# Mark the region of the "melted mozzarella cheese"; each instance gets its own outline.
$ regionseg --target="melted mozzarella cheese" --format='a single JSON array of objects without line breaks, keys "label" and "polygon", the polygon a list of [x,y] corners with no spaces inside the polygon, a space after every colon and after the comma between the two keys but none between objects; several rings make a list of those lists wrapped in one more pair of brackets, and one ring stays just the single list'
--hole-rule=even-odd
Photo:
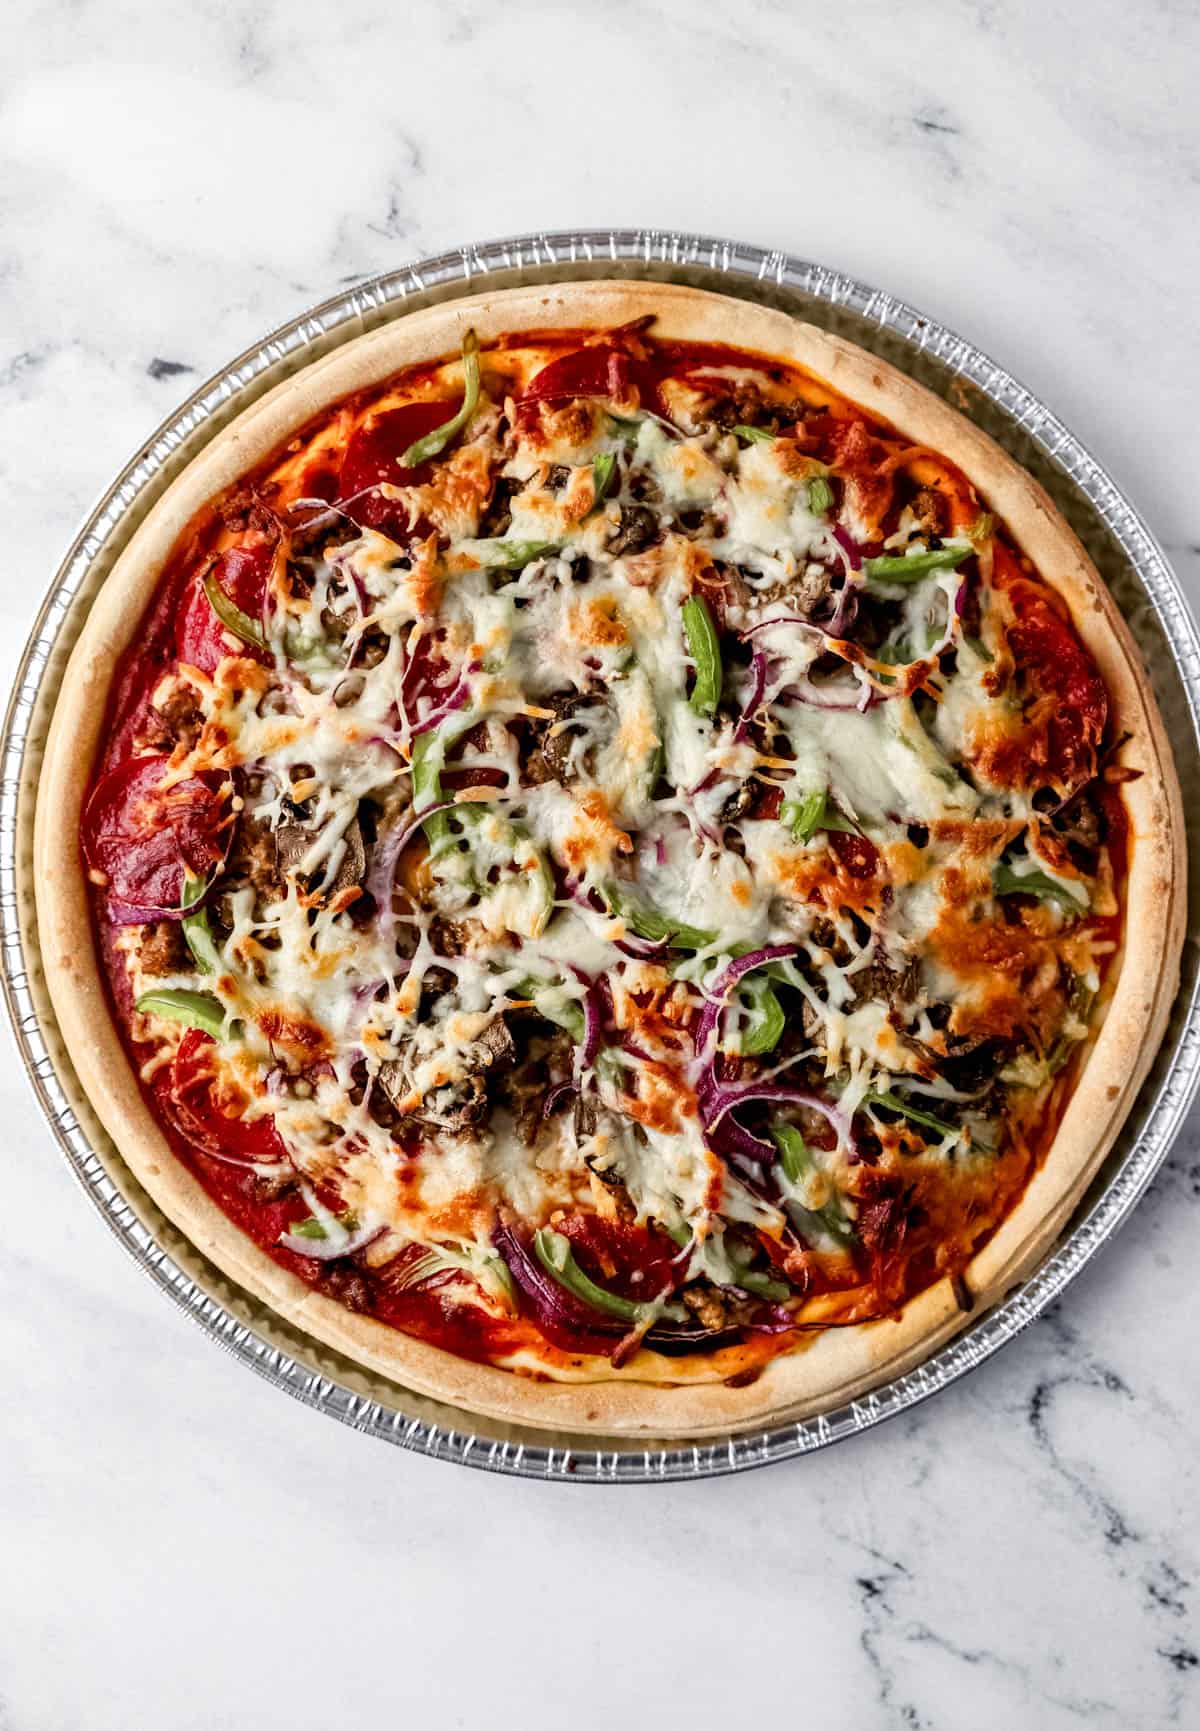
[{"label": "melted mozzarella cheese", "polygon": [[[224,897],[220,977],[185,969],[152,980],[213,992],[244,1031],[218,1058],[277,1127],[305,1184],[329,1186],[361,1227],[387,1230],[370,1252],[381,1261],[409,1242],[440,1247],[477,1280],[486,1300],[497,1210],[541,1226],[559,1209],[605,1202],[604,1178],[618,1178],[638,1218],[694,1240],[692,1272],[736,1286],[725,1225],[780,1237],[787,1215],[717,1156],[697,1110],[692,1039],[705,1000],[733,956],[769,945],[790,950],[788,1011],[802,1023],[779,1068],[810,1062],[848,1119],[877,1090],[925,1075],[932,1006],[977,999],[981,990],[934,941],[951,914],[995,918],[992,866],[1030,814],[1025,797],[983,787],[970,769],[976,740],[1009,714],[987,651],[961,637],[954,572],[894,588],[888,649],[914,662],[943,640],[956,651],[917,700],[852,662],[830,677],[831,640],[808,614],[797,584],[859,583],[809,487],[819,469],[789,440],[747,442],[697,422],[684,387],[666,393],[685,436],[650,415],[616,417],[597,404],[549,405],[508,419],[491,403],[419,486],[381,490],[435,532],[408,548],[367,527],[293,561],[298,578],[276,597],[269,668],[230,656],[212,677],[189,671],[206,729],[177,772],[214,766],[246,773],[245,811],[264,833],[303,830],[293,863]],[[404,1140],[379,1102],[386,1093],[401,1130],[435,1094],[495,1090],[488,1029],[529,1003],[572,1052],[569,1082],[588,1110],[547,1116],[531,1141],[506,1106],[482,1124]],[[682,621],[685,602],[720,596],[726,703],[715,715],[696,705],[696,656]],[[404,831],[393,886],[366,873],[375,914],[339,901],[338,881],[357,844],[379,854]],[[827,822],[857,827],[884,874],[847,905]],[[779,1183],[780,1200],[820,1209],[849,1169],[844,1138],[799,1183]],[[1072,896],[1088,889],[1027,852],[1012,867],[1039,871]],[[136,992],[148,982],[139,941],[119,942]],[[888,545],[924,548],[910,507]],[[490,534],[497,477],[511,494],[504,531]],[[793,832],[795,803],[819,795],[811,833]],[[1096,962],[1081,938],[1071,953],[1081,979],[1097,981]],[[721,1050],[734,1054],[745,1003],[725,1022]],[[638,910],[660,952],[638,959]],[[766,684],[755,730],[737,715]],[[691,932],[668,956],[655,927]],[[712,372],[742,386],[757,375],[730,367]],[[987,844],[964,848],[961,836],[977,821]],[[841,523],[866,534],[843,497]],[[385,1085],[399,1065],[408,1094]],[[455,800],[454,814],[415,809]],[[169,1053],[178,1028],[157,1029]]]}]

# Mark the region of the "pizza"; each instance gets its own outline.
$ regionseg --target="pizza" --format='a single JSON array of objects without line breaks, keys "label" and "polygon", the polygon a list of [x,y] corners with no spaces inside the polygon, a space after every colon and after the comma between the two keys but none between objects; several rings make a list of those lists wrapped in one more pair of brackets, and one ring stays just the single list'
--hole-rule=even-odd
[{"label": "pizza", "polygon": [[534,1426],[683,1436],[819,1408],[914,1363],[1013,1283],[1052,1242],[1121,1124],[1160,1035],[1176,978],[1183,899],[1178,794],[1160,722],[1127,630],[1085,555],[1040,489],[963,417],[870,355],[783,314],[683,287],[595,282],[491,295],[406,317],[311,366],[239,417],[154,507],[100,593],[65,677],[38,802],[39,921],[49,983],[79,1079],[134,1174],[208,1257],[304,1330],[409,1387]]}]

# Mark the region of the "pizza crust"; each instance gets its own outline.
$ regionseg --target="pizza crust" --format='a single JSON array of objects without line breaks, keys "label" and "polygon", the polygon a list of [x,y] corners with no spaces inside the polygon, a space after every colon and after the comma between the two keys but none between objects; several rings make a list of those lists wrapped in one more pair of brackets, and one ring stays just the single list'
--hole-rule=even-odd
[{"label": "pizza crust", "polygon": [[[1158,1049],[1176,989],[1185,918],[1186,864],[1181,798],[1167,739],[1136,646],[1100,576],[1045,492],[994,442],[933,394],[866,351],[781,312],[688,287],[627,282],[589,282],[482,294],[408,316],[348,343],[280,385],[244,412],[175,480],[135,533],[94,603],[66,670],[51,727],[37,799],[34,850],[39,939],[47,983],[66,1044],[87,1097],[133,1172],[160,1208],[221,1271],[308,1334],[415,1392],[498,1419],[555,1431],[676,1438],[711,1436],[828,1411],[915,1367],[969,1320],[947,1280],[916,1296],[894,1319],[822,1331],[741,1387],[728,1385],[729,1355],[666,1360],[646,1353],[619,1375],[603,1360],[580,1360],[580,1375],[608,1380],[549,1381],[472,1363],[347,1310],[280,1267],[233,1225],[171,1151],[141,1093],[113,1025],[94,943],[78,840],[82,806],[101,738],[114,666],[131,642],[176,543],[195,516],[330,404],[409,365],[452,353],[472,325],[484,343],[509,331],[612,326],[653,312],[657,336],[724,343],[775,355],[804,367],[874,416],[955,461],[1065,602],[1104,679],[1127,738],[1118,760],[1143,772],[1124,789],[1131,832],[1124,941],[1109,1002],[1050,1150],[1015,1208],[965,1271],[976,1310],[993,1305],[1048,1253],[1108,1152]],[[633,1378],[668,1374],[678,1386]]]}]

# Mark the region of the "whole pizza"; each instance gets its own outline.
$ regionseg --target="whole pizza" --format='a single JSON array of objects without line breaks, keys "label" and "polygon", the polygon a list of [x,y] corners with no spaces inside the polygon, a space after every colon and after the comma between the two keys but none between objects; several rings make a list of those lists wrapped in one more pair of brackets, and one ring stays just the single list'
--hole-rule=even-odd
[{"label": "whole pizza", "polygon": [[39,932],[56,1011],[82,1086],[138,1179],[207,1257],[312,1336],[413,1388],[483,1413],[566,1430],[688,1436],[821,1408],[914,1364],[1036,1263],[1084,1191],[1151,1061],[1175,985],[1183,909],[1179,799],[1163,731],[1128,632],[1083,551],[1040,489],[971,423],[874,357],[780,312],[680,286],[595,282],[461,299],[359,338],[280,386],[226,429],[156,504],[102,589],[65,675],[38,797]]}]

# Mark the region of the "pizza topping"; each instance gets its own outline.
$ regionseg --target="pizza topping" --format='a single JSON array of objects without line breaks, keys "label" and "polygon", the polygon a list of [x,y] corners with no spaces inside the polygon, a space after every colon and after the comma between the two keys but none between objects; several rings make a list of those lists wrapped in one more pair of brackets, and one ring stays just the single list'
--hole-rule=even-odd
[{"label": "pizza topping", "polygon": [[260,622],[248,614],[231,599],[217,579],[215,572],[210,572],[204,579],[202,585],[203,591],[219,621],[236,637],[245,643],[261,650],[266,644],[265,633]]},{"label": "pizza topping", "polygon": [[962,475],[790,371],[743,356],[664,347],[641,326],[597,337],[476,348],[337,412],[336,439],[314,434],[330,484],[293,498],[271,478],[184,583],[174,662],[154,692],[147,755],[115,751],[86,809],[84,852],[130,986],[131,1034],[167,1123],[206,1184],[289,1267],[359,1308],[492,1357],[534,1350],[630,1357],[785,1337],[799,1325],[884,1314],[938,1269],[961,1266],[1020,1192],[1069,1060],[1085,1037],[1111,939],[1114,869],[1092,792],[1109,713],[1103,683],[1055,599],[1018,560]]},{"label": "pizza topping", "polygon": [[275,559],[275,544],[272,538],[258,530],[243,543],[227,549],[209,568],[192,580],[183,603],[177,630],[179,661],[210,675],[230,653],[239,653],[237,641],[261,650],[264,640],[261,621],[267,587]]},{"label": "pizza topping", "polygon": [[695,680],[689,700],[690,707],[701,715],[713,716],[720,699],[723,681],[720,645],[710,610],[702,596],[692,595],[683,603],[682,616],[690,654],[695,666]]},{"label": "pizza topping", "polygon": [[970,542],[963,544],[945,545],[934,550],[908,552],[900,556],[884,555],[863,559],[861,567],[868,579],[887,584],[915,582],[936,570],[956,568],[973,552]]},{"label": "pizza topping", "polygon": [[104,776],[94,789],[83,817],[83,843],[86,859],[95,879],[108,890],[110,911],[121,917],[183,918],[183,886],[188,875],[208,876],[223,860],[228,849],[232,824],[229,776],[217,770],[181,776],[172,770],[168,760],[155,755],[130,759]]},{"label": "pizza topping", "polygon": [[226,1016],[221,1001],[209,993],[177,988],[167,988],[141,994],[136,1001],[135,1008],[141,1015],[179,1023],[188,1028],[201,1030],[219,1039],[225,1031]]},{"label": "pizza topping", "polygon": [[652,1304],[634,1301],[600,1287],[586,1275],[575,1260],[569,1239],[553,1229],[543,1228],[534,1233],[533,1246],[538,1262],[556,1281],[583,1303],[596,1310],[617,1316],[630,1323],[649,1323],[656,1313]]},{"label": "pizza topping", "polygon": [[415,441],[398,458],[400,469],[416,470],[441,453],[456,435],[468,424],[478,405],[480,389],[480,374],[478,354],[478,341],[474,330],[468,330],[464,336],[462,351],[464,382],[464,393],[462,405],[448,420]]}]

